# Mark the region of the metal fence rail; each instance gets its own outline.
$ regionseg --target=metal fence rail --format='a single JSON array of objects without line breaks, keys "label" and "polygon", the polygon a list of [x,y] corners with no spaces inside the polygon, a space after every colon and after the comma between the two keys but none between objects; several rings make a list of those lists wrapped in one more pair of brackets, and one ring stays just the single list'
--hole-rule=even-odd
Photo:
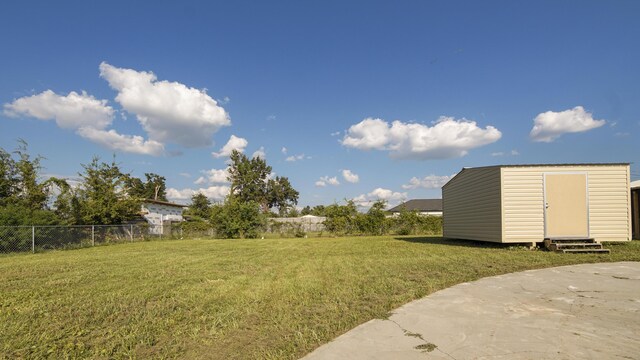
[{"label": "metal fence rail", "polygon": [[87,247],[106,244],[142,241],[164,238],[182,238],[182,229],[169,224],[161,225],[131,224],[129,225],[91,225],[69,226],[0,226],[0,253],[21,252],[35,252],[56,249],[66,249]]}]

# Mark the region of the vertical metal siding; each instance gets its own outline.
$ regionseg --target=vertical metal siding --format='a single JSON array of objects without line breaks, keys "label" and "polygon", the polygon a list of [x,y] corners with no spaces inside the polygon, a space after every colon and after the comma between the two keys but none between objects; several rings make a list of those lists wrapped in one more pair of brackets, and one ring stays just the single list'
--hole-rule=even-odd
[{"label": "vertical metal siding", "polygon": [[496,242],[502,242],[501,210],[500,167],[491,167],[489,168],[473,168],[465,169],[447,184],[443,189],[443,236],[451,238],[455,238]]},{"label": "vertical metal siding", "polygon": [[504,242],[541,242],[544,238],[544,190],[543,181],[544,173],[563,172],[586,172],[588,176],[589,222],[589,235],[599,241],[623,241],[630,240],[629,179],[629,165],[586,165],[584,166],[566,166],[504,167],[502,183],[503,201]]}]

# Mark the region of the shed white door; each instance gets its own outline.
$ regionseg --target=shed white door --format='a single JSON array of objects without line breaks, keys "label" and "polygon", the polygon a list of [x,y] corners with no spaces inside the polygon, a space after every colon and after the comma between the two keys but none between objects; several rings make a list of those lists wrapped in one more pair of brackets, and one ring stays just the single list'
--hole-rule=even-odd
[{"label": "shed white door", "polygon": [[545,174],[545,238],[578,237],[588,237],[589,233],[588,224],[588,209],[587,174]]}]

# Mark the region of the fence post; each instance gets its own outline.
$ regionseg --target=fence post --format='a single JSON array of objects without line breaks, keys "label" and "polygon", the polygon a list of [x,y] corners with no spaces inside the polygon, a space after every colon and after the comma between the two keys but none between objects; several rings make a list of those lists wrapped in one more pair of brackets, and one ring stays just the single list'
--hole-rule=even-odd
[{"label": "fence post", "polygon": [[35,253],[35,226],[32,226],[32,253]]},{"label": "fence post", "polygon": [[92,246],[95,246],[95,225],[92,225],[91,228],[91,234]]},{"label": "fence post", "polygon": [[131,242],[133,242],[133,224],[131,224],[130,227],[130,234]]}]

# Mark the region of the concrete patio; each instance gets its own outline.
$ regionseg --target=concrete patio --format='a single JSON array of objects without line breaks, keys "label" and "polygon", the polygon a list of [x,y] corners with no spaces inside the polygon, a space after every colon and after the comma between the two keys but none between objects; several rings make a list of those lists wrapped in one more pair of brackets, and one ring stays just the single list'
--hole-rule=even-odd
[{"label": "concrete patio", "polygon": [[507,274],[456,285],[407,304],[395,310],[388,319],[375,319],[359,326],[317,349],[303,359],[310,360],[327,359],[640,359],[640,263],[634,262],[613,263],[585,264]]}]

